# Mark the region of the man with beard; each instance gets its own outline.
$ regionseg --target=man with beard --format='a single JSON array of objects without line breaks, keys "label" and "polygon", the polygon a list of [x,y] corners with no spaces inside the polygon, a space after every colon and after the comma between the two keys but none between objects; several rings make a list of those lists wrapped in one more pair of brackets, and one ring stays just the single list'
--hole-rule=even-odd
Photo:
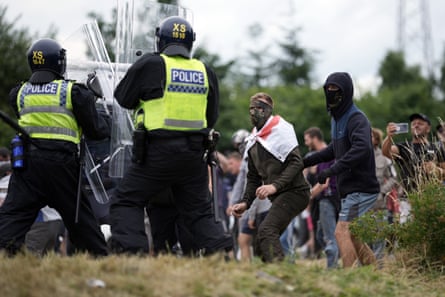
[{"label": "man with beard", "polygon": [[394,144],[392,138],[397,132],[397,125],[392,122],[388,123],[386,130],[387,136],[384,140],[382,146],[382,153],[387,157],[394,160],[399,167],[402,181],[406,191],[412,191],[417,189],[420,182],[433,178],[444,179],[444,170],[445,166],[443,149],[429,142],[428,136],[431,131],[431,123],[429,119],[426,115],[419,113],[414,113],[409,117],[411,129],[412,138],[411,142],[407,141]]},{"label": "man with beard", "polygon": [[326,99],[327,109],[331,116],[331,141],[327,147],[304,158],[304,166],[308,167],[317,164],[330,161],[335,159],[335,163],[331,166],[318,173],[318,182],[323,185],[330,176],[337,176],[337,190],[341,198],[341,208],[335,234],[342,261],[343,267],[352,267],[358,259],[364,265],[375,263],[375,258],[369,247],[351,235],[349,228],[351,221],[367,212],[375,203],[380,188],[376,176],[374,154],[371,138],[371,126],[365,114],[357,108],[353,102],[353,84],[350,75],[344,72],[336,72],[329,75],[323,87]]},{"label": "man with beard", "polygon": [[294,217],[303,211],[308,205],[310,192],[308,184],[303,175],[303,164],[298,147],[298,143],[293,126],[278,115],[273,116],[273,100],[267,93],[257,93],[250,98],[249,112],[251,121],[254,126],[252,134],[249,138],[246,148],[248,155],[248,168],[246,189],[243,197],[238,203],[233,205],[232,211],[236,217],[240,217],[251,205],[255,198],[262,199],[270,198],[272,205],[268,213],[258,228],[257,243],[259,254],[264,262],[270,262],[284,260],[284,255],[280,241],[280,236]]}]

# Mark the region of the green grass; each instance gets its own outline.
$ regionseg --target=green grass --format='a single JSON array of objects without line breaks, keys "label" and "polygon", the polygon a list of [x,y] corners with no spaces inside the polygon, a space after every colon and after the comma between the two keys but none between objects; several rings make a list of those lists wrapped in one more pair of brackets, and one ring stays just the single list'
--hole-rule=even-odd
[{"label": "green grass", "polygon": [[[0,256],[0,296],[28,296],[32,297],[53,296],[67,297],[96,296],[142,296],[146,297],[157,296],[195,296],[199,297],[212,296],[311,296],[318,297],[337,296],[346,297],[373,296],[392,297],[396,296],[415,297],[443,296],[445,288],[445,275],[438,273],[419,273],[406,267],[401,263],[393,261],[380,270],[370,267],[359,267],[352,269],[326,270],[324,260],[299,260],[293,263],[264,264],[257,260],[250,264],[245,264],[233,261],[225,262],[222,257],[198,258],[194,259],[165,256],[154,258],[111,256],[99,259],[92,259],[84,255],[69,257],[62,257],[52,254],[41,259],[28,254],[10,258]],[[92,280],[102,280],[106,287],[92,287],[87,284]]]}]

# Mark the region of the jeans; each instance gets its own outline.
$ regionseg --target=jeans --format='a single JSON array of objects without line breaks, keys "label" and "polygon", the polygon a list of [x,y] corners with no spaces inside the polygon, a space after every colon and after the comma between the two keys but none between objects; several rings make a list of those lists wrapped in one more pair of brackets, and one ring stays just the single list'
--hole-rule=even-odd
[{"label": "jeans", "polygon": [[[370,244],[369,245],[372,250],[374,253],[375,257],[378,262],[378,265],[381,266],[383,260],[385,255],[386,241],[386,239],[382,238],[383,239],[378,239],[377,241]],[[378,225],[383,224],[385,224],[385,222],[389,223],[389,213],[387,210],[385,215],[382,217],[379,216],[375,219],[377,219],[377,223]]]},{"label": "jeans", "polygon": [[350,222],[356,218],[361,216],[373,207],[374,204],[377,199],[378,193],[369,193],[355,192],[349,194],[342,200],[341,205],[341,209],[339,215],[339,221],[343,221]]},{"label": "jeans", "polygon": [[335,236],[335,231],[337,220],[337,215],[335,207],[328,199],[321,199],[319,203],[319,220],[320,226],[323,236],[324,249],[327,259],[327,268],[333,268],[337,267],[338,257],[338,248]]}]

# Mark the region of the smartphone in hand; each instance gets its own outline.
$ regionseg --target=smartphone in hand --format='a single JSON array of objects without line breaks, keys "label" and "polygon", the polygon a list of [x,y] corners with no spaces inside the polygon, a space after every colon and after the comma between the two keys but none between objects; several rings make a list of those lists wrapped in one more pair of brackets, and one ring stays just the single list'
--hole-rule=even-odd
[{"label": "smartphone in hand", "polygon": [[397,130],[396,130],[395,134],[399,134],[408,133],[409,125],[408,123],[396,123],[395,125],[397,126]]}]

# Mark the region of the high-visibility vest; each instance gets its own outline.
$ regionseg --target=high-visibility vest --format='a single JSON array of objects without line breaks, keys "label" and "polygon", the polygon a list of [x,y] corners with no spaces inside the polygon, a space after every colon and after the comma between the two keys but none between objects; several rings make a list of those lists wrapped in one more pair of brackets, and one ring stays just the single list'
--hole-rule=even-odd
[{"label": "high-visibility vest", "polygon": [[165,61],[166,73],[166,82],[163,97],[140,102],[136,115],[140,115],[143,110],[144,127],[148,130],[161,129],[183,131],[188,131],[199,130],[207,127],[206,113],[207,103],[207,98],[209,86],[205,65],[197,59],[187,59],[180,57],[170,57],[165,55],[161,55]]},{"label": "high-visibility vest", "polygon": [[18,123],[22,127],[29,133],[32,138],[62,140],[69,141],[77,144],[80,142],[81,130],[74,116],[71,95],[71,91],[73,82],[64,80],[57,80],[44,84],[32,84],[28,82],[23,84],[18,93],[17,100],[17,105],[20,116]]}]

